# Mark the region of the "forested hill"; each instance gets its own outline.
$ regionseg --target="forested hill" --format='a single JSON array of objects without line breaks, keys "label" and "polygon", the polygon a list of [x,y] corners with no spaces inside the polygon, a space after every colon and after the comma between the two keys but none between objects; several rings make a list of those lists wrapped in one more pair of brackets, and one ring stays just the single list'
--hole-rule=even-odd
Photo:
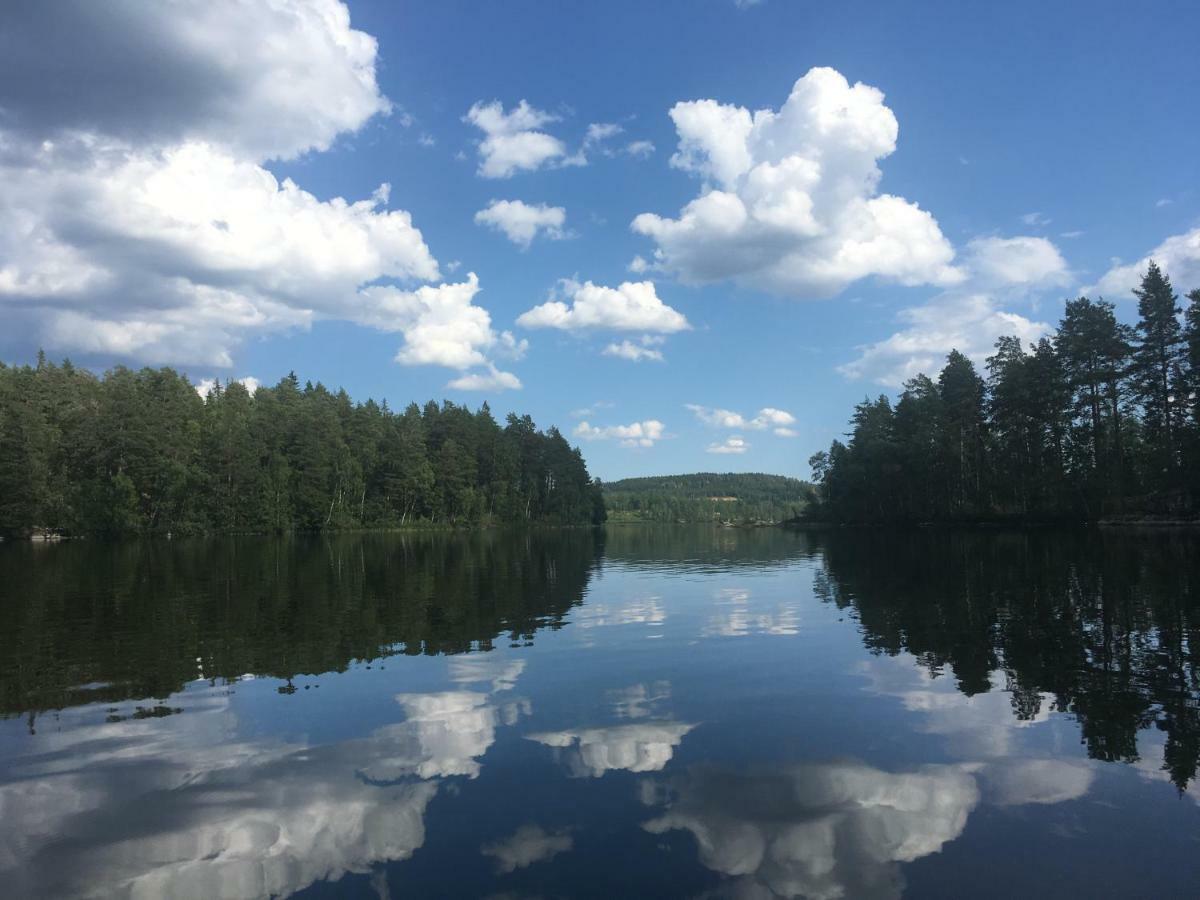
[{"label": "forested hill", "polygon": [[1056,333],[1026,348],[1015,335],[999,338],[982,374],[964,354],[952,351],[936,380],[921,374],[908,381],[895,404],[886,396],[860,403],[853,412],[851,437],[810,458],[821,501],[811,512],[813,518],[857,522],[964,520],[999,518],[1088,520],[1150,516],[1172,519],[1195,517],[1200,509],[1200,289],[1191,290],[1182,306],[1166,274],[1151,262],[1136,292],[1138,317],[1133,327],[1117,321],[1114,304],[1082,297],[1067,302]]},{"label": "forested hill", "polygon": [[794,478],[760,473],[698,473],[682,475],[630,478],[603,484],[604,496],[611,521],[627,521],[773,523],[794,517],[804,510],[812,495],[812,485]]},{"label": "forested hill", "polygon": [[185,377],[169,368],[132,370],[117,367],[100,378],[67,362],[56,366],[40,356],[36,367],[0,365],[0,534],[21,535],[37,528],[69,533],[182,533],[212,531],[279,531],[500,522],[580,524],[604,521],[603,499],[580,454],[554,427],[541,433],[529,417],[510,414],[502,426],[485,404],[476,411],[448,402],[409,405],[401,412],[370,400],[355,404],[346,393],[299,381],[294,373],[251,394],[241,383],[216,384],[203,399]]}]

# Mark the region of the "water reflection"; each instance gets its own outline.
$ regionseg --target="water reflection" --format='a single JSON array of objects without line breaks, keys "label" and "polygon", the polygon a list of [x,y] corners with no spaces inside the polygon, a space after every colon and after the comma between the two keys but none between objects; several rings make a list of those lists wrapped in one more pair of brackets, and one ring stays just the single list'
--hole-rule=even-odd
[{"label": "water reflection", "polygon": [[902,895],[905,884],[900,865],[936,853],[963,833],[970,815],[982,799],[1000,806],[1062,803],[1082,797],[1091,785],[1092,773],[1087,765],[1046,759],[986,764],[933,765],[910,772],[888,772],[857,762],[796,764],[737,771],[702,765],[678,777],[642,783],[643,802],[662,811],[641,826],[655,835],[677,829],[692,833],[702,865],[727,877],[713,893],[717,896],[835,898],[839,897],[894,898]]},{"label": "water reflection", "polygon": [[244,538],[212,541],[74,542],[41,553],[22,543],[0,548],[0,638],[0,715],[149,697],[166,697],[194,679],[229,680],[250,673],[289,679],[301,674],[345,670],[353,660],[372,660],[392,654],[436,654],[491,649],[499,638],[510,644],[528,644],[538,630],[561,628],[570,609],[578,605],[603,552],[603,532],[565,530],[556,532],[347,536],[290,539]]},{"label": "water reflection", "polygon": [[[10,896],[252,897],[301,893],[432,895],[900,897],[905,891],[957,893],[986,868],[993,894],[1030,894],[1021,872],[1040,870],[1084,893],[1184,894],[1200,874],[1191,836],[1200,832],[1200,803],[1178,802],[1177,789],[1200,801],[1200,671],[1196,664],[1200,546],[1194,538],[1040,534],[826,533],[637,527],[590,531],[159,544],[0,548],[0,701],[23,720],[0,721],[0,882]],[[1137,858],[1166,861],[1120,881]],[[998,865],[996,847],[1034,864]]]},{"label": "water reflection", "polygon": [[574,842],[572,836],[564,830],[549,832],[535,824],[527,824],[519,828],[511,835],[499,841],[484,845],[481,849],[481,854],[495,858],[497,871],[502,874],[512,872],[552,858],[557,855],[571,850]]},{"label": "water reflection", "polygon": [[660,771],[669,763],[683,738],[695,725],[672,721],[649,721],[628,725],[535,733],[526,736],[531,740],[555,749],[557,757],[572,777],[599,778],[607,772],[621,770],[638,773]]},{"label": "water reflection", "polygon": [[897,865],[934,853],[959,836],[981,795],[973,776],[958,766],[936,766],[909,773],[888,773],[856,762],[788,766],[743,772],[701,766],[677,778],[644,784],[643,796],[648,805],[662,806],[662,812],[642,825],[656,835],[676,828],[688,831],[694,836],[702,865],[731,879],[718,892],[721,896],[836,897],[886,898],[899,896],[904,885]]},{"label": "water reflection", "polygon": [[491,683],[492,692],[453,691],[396,696],[405,719],[362,738],[315,746],[267,740],[234,741],[228,693],[208,687],[182,694],[185,714],[168,725],[129,721],[78,726],[43,736],[43,753],[22,758],[0,790],[0,871],[20,878],[18,896],[78,895],[168,897],[248,897],[289,895],[316,881],[370,871],[378,862],[408,859],[425,842],[425,810],[447,778],[476,778],[499,725],[511,726],[531,711],[528,699],[499,702],[496,693],[511,690],[524,665],[455,665],[450,680]]},{"label": "water reflection", "polygon": [[323,747],[305,747],[276,742],[228,742],[223,697],[211,690],[185,698],[188,714],[149,730],[142,724],[128,722],[76,728],[62,733],[41,756],[24,760],[17,778],[0,787],[3,841],[0,868],[15,896],[247,897],[290,894],[317,880],[368,870],[377,859],[405,859],[425,842],[424,813],[439,786],[431,781],[380,786],[361,776],[364,771],[389,764],[397,749],[388,733]]},{"label": "water reflection", "polygon": [[957,690],[967,698],[994,690],[995,673],[1001,673],[1012,718],[1035,722],[1049,709],[1074,715],[1091,758],[1132,763],[1139,761],[1138,733],[1154,727],[1166,734],[1162,765],[1181,791],[1195,778],[1200,752],[1200,544],[1194,532],[1067,534],[891,533],[865,532],[857,534],[827,534],[818,538],[825,571],[817,592],[827,600],[855,613],[868,649],[892,655],[907,651],[933,678],[951,670]]}]

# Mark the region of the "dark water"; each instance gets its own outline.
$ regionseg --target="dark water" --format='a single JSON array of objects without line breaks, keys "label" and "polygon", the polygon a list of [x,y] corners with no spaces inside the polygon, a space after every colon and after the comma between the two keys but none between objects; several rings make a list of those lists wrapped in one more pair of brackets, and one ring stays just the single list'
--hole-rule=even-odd
[{"label": "dark water", "polygon": [[1200,894],[1200,542],[1184,534],[849,533],[825,534],[626,526],[603,531],[0,546],[0,893],[7,897],[505,896],[1170,897]]}]

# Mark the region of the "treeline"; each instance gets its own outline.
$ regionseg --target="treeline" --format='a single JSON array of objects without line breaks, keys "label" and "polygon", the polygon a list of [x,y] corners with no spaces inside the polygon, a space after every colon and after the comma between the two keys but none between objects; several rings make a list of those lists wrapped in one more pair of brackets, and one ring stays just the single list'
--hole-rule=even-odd
[{"label": "treeline", "polygon": [[1165,274],[1152,262],[1136,293],[1139,319],[1132,327],[1117,321],[1113,304],[1084,297],[1068,301],[1056,334],[1026,349],[1017,337],[1000,337],[982,375],[968,358],[954,350],[936,381],[922,374],[907,382],[895,406],[885,395],[855,407],[849,443],[836,442],[810,459],[820,500],[811,517],[856,522],[987,519],[1093,519],[1125,515],[1185,516],[1194,514],[1200,492],[1200,290],[1192,290],[1185,311]]},{"label": "treeline", "polygon": [[800,480],[783,476],[754,473],[699,473],[686,475],[631,478],[604,484],[606,506],[613,521],[774,523],[795,517],[803,511],[812,497],[812,486]]},{"label": "treeline", "polygon": [[573,524],[602,522],[605,512],[600,487],[590,479],[583,457],[555,428],[540,433],[529,416],[510,415],[501,427],[485,404],[476,412],[449,402],[410,405],[401,413],[370,400],[360,404],[319,384],[300,384],[294,373],[252,394],[240,383],[216,384],[203,399],[185,377],[169,368],[113,369],[100,378],[67,362],[55,366],[39,354],[37,366],[0,366],[0,533],[19,535],[38,528],[71,533],[131,533],[227,531],[281,531],[502,522]]}]

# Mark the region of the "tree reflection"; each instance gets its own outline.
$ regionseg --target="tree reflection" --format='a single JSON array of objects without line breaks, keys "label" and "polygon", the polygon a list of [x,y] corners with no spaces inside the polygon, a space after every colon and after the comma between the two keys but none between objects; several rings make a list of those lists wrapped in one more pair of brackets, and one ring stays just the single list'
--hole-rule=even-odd
[{"label": "tree reflection", "polygon": [[0,547],[0,714],[11,715],[89,703],[168,696],[196,678],[220,682],[250,673],[281,678],[345,670],[351,662],[394,654],[439,654],[491,649],[497,640],[527,644],[539,629],[562,627],[567,611],[578,604],[603,551],[603,532],[567,529],[554,531],[495,531],[465,535],[387,534],[282,539],[244,538],[213,541],[74,543],[47,548],[19,545]]},{"label": "tree reflection", "polygon": [[935,676],[951,669],[958,689],[968,697],[992,689],[992,672],[1002,670],[1016,718],[1029,721],[1040,714],[1043,697],[1052,698],[1053,709],[1075,715],[1091,758],[1132,763],[1138,759],[1138,732],[1153,727],[1166,732],[1165,769],[1180,791],[1196,776],[1200,751],[1200,540],[1192,534],[908,532],[859,531],[818,536],[825,568],[816,586],[823,599],[854,612],[861,625],[864,644],[876,653],[911,653]]}]

